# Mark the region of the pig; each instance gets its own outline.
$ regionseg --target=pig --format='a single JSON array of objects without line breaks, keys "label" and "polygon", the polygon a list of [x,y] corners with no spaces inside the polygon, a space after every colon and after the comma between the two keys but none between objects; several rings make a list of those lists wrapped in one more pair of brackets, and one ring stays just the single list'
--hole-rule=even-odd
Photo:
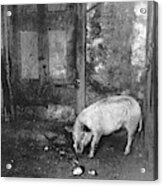
[{"label": "pig", "polygon": [[120,95],[118,96],[112,96],[104,98],[92,104],[86,108],[82,110],[82,111],[77,117],[74,125],[72,130],[73,140],[73,147],[76,153],[77,154],[81,154],[86,146],[90,143],[90,151],[88,157],[93,159],[95,152],[95,150],[100,140],[103,135],[108,135],[124,127],[127,131],[127,143],[124,151],[124,155],[128,155],[131,149],[131,145],[133,141],[134,135],[138,129],[139,133],[142,129],[142,120],[141,109],[139,104],[133,97],[125,95]]}]

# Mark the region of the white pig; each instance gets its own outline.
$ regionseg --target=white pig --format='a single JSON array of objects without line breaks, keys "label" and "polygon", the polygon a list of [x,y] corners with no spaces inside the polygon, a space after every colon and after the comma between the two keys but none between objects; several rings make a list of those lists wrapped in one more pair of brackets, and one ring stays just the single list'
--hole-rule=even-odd
[{"label": "white pig", "polygon": [[90,151],[88,157],[93,158],[94,157],[95,149],[102,135],[108,135],[118,130],[123,127],[127,130],[127,142],[124,153],[126,155],[130,154],[130,149],[133,139],[135,133],[138,127],[139,133],[142,128],[142,122],[141,109],[138,102],[130,96],[121,95],[119,96],[115,96],[109,97],[99,100],[83,110],[78,116],[75,122],[73,129],[73,142],[74,142],[73,146],[76,153],[82,153],[86,145],[91,141]]}]

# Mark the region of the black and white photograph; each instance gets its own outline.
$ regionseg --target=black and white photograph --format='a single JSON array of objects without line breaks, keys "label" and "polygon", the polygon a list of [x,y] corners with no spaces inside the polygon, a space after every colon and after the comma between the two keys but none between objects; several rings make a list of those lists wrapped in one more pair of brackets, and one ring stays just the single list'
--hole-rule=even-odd
[{"label": "black and white photograph", "polygon": [[62,2],[56,3],[32,4],[17,4],[1,5],[1,177],[32,178],[114,180],[153,181],[158,179],[158,4],[154,1],[109,1],[72,3]]}]

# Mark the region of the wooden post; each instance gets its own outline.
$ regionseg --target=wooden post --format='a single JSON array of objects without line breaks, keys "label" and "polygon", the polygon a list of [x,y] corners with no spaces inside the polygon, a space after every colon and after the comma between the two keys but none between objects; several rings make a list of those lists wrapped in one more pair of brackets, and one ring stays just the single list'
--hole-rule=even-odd
[{"label": "wooden post", "polygon": [[[12,88],[10,80],[10,70],[11,72],[9,61],[9,39],[10,41],[9,37],[10,37],[8,33],[9,33],[9,28],[10,30],[9,25],[9,17],[7,17],[7,12],[8,10],[7,5],[4,5],[3,13],[4,21],[4,47],[5,51],[4,49],[5,55],[5,65],[7,77],[6,77],[9,90],[10,107],[11,109],[11,118],[13,121],[15,117],[13,103],[13,97]],[[5,92],[4,93],[5,95]]]},{"label": "wooden post", "polygon": [[[46,88],[45,88],[46,86],[45,85],[48,79],[49,75],[49,47],[48,36],[46,20],[47,19],[46,12],[46,6],[42,4],[38,4],[40,5],[37,5],[37,23],[38,41],[38,53],[39,71],[39,78],[40,84],[38,92],[39,97],[40,97],[42,93]],[[45,96],[43,102],[47,100],[47,96]],[[53,86],[53,90],[54,92],[54,88]]]},{"label": "wooden post", "polygon": [[38,58],[39,62],[40,76],[41,88],[43,84],[44,84],[47,79],[47,71],[49,71],[49,67],[48,63],[49,57],[49,48],[47,27],[46,20],[47,19],[46,14],[46,6],[42,4],[38,4],[40,5],[37,5],[38,12],[37,13],[37,18],[38,26],[37,24],[38,38]]},{"label": "wooden post", "polygon": [[78,73],[79,87],[77,91],[77,114],[78,114],[82,111],[85,106],[85,71],[86,53],[86,4],[84,3],[79,3],[77,6],[77,42],[77,69]]},{"label": "wooden post", "polygon": [[146,102],[146,106],[145,127],[145,144],[148,163],[148,167],[152,169],[153,171],[153,179],[156,179],[158,176],[157,168],[158,166],[157,158],[158,150],[157,137],[158,131],[158,118],[157,114],[158,110],[157,105],[158,92],[157,79],[157,49],[158,51],[157,42],[157,35],[158,37],[157,28],[158,25],[157,20],[157,13],[158,15],[157,8],[157,4],[158,3],[150,1],[152,2],[148,2],[148,6],[147,33],[146,54],[147,64],[149,67],[149,69],[147,73],[147,81]]}]

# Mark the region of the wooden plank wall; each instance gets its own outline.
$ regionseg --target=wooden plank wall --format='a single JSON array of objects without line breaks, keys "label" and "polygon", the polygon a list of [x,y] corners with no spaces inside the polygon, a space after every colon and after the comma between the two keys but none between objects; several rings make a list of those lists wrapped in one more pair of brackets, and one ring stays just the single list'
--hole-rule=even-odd
[{"label": "wooden plank wall", "polygon": [[[11,37],[10,32],[12,29],[10,22],[10,18],[11,17],[7,16],[7,11],[9,11],[9,10],[7,5],[4,5],[1,10],[2,10],[2,35],[3,38],[2,43],[3,43],[2,45],[3,47],[1,51],[2,51],[1,59],[4,61],[2,61],[3,65],[3,69],[4,71],[2,72],[3,76],[3,80],[0,81],[3,81],[2,85],[4,85],[2,95],[3,93],[3,99],[5,96],[4,102],[4,106],[6,111],[8,110],[8,112],[6,113],[9,118],[9,119],[14,120],[15,116],[15,113],[13,103],[13,93],[11,79],[12,81],[11,74],[11,66],[10,49]],[[8,96],[7,98],[6,96],[7,94]],[[4,83],[5,82],[7,83]],[[7,108],[8,106],[8,109]]]},{"label": "wooden plank wall", "polygon": [[[9,29],[10,40],[9,42],[10,54],[12,61],[12,71],[11,76],[13,88],[15,105],[26,105],[31,103],[34,104],[38,102],[51,101],[63,104],[75,105],[78,114],[85,106],[85,44],[86,46],[85,37],[86,21],[85,4],[66,4],[66,6],[63,6],[63,10],[59,10],[58,11],[58,7],[53,6],[48,12],[48,5],[21,5],[7,6],[12,11],[12,15],[9,19],[9,24],[11,29]],[[66,85],[62,84],[59,86],[55,80],[48,75],[50,75],[49,64],[49,33],[57,30],[61,32],[66,32],[66,44],[67,48],[66,52],[67,58],[67,74]],[[39,72],[33,73],[33,75],[24,73],[22,74],[23,65],[22,60],[22,56],[26,55],[25,52],[24,46],[21,46],[25,41],[21,43],[22,38],[24,38],[25,33],[37,33],[36,39],[38,40],[38,50],[33,51],[34,53],[38,53],[33,60],[38,57]],[[76,77],[80,81],[80,85],[76,86]],[[25,65],[27,61],[25,58]],[[24,54],[21,53],[24,50]],[[57,10],[54,11],[55,7]]]}]

